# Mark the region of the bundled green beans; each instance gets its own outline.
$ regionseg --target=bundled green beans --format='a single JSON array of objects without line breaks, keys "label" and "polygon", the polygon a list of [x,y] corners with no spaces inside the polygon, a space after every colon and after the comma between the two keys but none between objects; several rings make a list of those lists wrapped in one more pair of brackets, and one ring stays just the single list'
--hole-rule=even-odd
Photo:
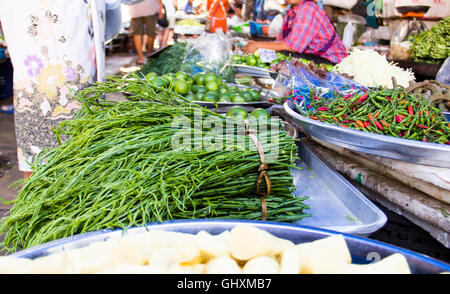
[{"label": "bundled green beans", "polygon": [[[16,184],[24,184],[8,215],[0,221],[0,234],[6,233],[1,246],[12,252],[75,234],[104,229],[125,228],[173,219],[210,218],[228,218],[261,219],[261,203],[255,192],[261,164],[261,157],[249,137],[243,132],[241,124],[237,122],[232,132],[219,132],[226,144],[225,148],[206,148],[206,142],[214,142],[218,133],[209,127],[186,129],[173,123],[175,118],[181,117],[194,126],[198,117],[224,123],[226,118],[191,103],[186,103],[168,90],[141,87],[142,81],[136,79],[124,80],[114,79],[79,92],[78,97],[83,103],[84,107],[74,119],[60,124],[55,133],[62,142],[59,147],[42,151],[33,163],[34,174],[27,180]],[[270,130],[260,130],[257,135],[265,152],[278,145],[278,158],[266,158],[271,182],[271,194],[265,198],[267,207],[267,220],[293,222],[309,215],[304,212],[309,207],[302,202],[307,198],[293,195],[295,188],[291,174],[291,169],[297,157],[296,141],[287,135],[281,126],[281,121],[277,121],[280,132],[275,141]],[[98,100],[105,92],[121,91],[126,89],[136,101],[112,102]],[[193,138],[192,142],[182,148],[173,148],[174,137],[180,134],[188,135],[182,138]],[[196,139],[199,134],[204,148],[196,148]],[[269,186],[263,181],[260,188],[263,192]]]}]

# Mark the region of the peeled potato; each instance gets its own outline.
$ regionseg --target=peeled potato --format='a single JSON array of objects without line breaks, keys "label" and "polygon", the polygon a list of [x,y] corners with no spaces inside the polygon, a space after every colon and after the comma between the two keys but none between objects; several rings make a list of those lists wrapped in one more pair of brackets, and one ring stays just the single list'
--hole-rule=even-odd
[{"label": "peeled potato", "polygon": [[274,256],[282,253],[286,249],[290,247],[294,247],[294,245],[291,241],[279,238],[261,229],[247,225],[240,225],[235,227],[231,230],[230,245],[230,253],[235,258],[243,261],[251,259],[258,256]]},{"label": "peeled potato", "polygon": [[203,258],[208,260],[209,259],[220,256],[229,256],[229,246],[227,240],[229,236],[225,235],[218,235],[214,236],[204,231],[200,231],[196,236],[196,243],[198,247]]},{"label": "peeled potato", "polygon": [[241,274],[242,272],[241,268],[239,266],[236,261],[232,258],[227,256],[220,256],[210,260],[206,265],[204,274]]},{"label": "peeled potato", "polygon": [[300,273],[305,274],[325,274],[345,264],[351,264],[351,256],[345,240],[342,235],[335,235],[328,237],[311,242],[295,245],[300,258],[301,268]]},{"label": "peeled potato", "polygon": [[279,265],[276,259],[272,257],[266,256],[260,256],[256,257],[251,259],[252,260],[247,261],[242,270],[243,274],[278,274],[279,272]]},{"label": "peeled potato", "polygon": [[281,254],[280,261],[280,271],[279,269],[280,274],[299,274],[301,269],[301,266],[300,257],[296,249],[294,248],[288,248]]},{"label": "peeled potato", "polygon": [[32,263],[32,259],[22,258],[18,258],[7,256],[1,256],[0,259],[0,274],[24,274]]}]

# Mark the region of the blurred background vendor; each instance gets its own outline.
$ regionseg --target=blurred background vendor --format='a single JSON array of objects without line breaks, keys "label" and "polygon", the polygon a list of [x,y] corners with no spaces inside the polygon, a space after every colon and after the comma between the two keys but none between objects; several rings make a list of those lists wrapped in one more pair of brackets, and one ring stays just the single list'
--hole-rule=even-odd
[{"label": "blurred background vendor", "polygon": [[347,54],[346,48],[340,39],[330,19],[324,11],[312,0],[287,0],[290,7],[284,17],[281,31],[275,41],[249,41],[244,48],[245,53],[252,53],[260,48],[270,49],[278,52],[282,51],[294,52],[294,56],[312,60],[316,63],[338,64]]}]

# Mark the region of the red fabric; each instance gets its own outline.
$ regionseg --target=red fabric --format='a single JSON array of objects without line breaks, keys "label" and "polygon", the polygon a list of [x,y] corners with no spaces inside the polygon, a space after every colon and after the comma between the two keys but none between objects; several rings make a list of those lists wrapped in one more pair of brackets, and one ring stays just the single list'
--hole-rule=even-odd
[{"label": "red fabric", "polygon": [[334,40],[325,52],[320,52],[326,46],[336,33],[335,29],[329,18],[323,10],[319,8],[317,4],[311,1],[304,1],[288,11],[283,21],[282,31],[277,38],[278,41],[283,41],[292,49],[300,53],[318,55],[331,61],[331,62],[338,63],[348,55],[345,47],[337,34]]},{"label": "red fabric", "polygon": [[[225,18],[226,18],[226,12],[227,12],[229,8],[229,4],[228,0],[207,0],[207,4],[206,8],[210,17]],[[219,2],[222,2],[223,6],[223,10]]]}]

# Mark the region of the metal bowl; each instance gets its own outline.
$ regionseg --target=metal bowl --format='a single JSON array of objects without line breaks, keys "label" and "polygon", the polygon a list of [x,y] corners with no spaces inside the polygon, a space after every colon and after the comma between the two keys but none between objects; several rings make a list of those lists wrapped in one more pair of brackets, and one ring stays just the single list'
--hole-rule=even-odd
[{"label": "metal bowl", "polygon": [[335,125],[314,120],[299,114],[295,109],[290,100],[284,103],[284,109],[293,120],[300,125],[304,132],[323,141],[352,150],[378,156],[385,157],[417,164],[441,167],[450,168],[450,146],[445,144],[441,144],[411,140],[378,134],[365,132],[354,129],[340,127]]},{"label": "metal bowl", "polygon": [[[280,238],[289,240],[296,244],[312,241],[338,234],[343,235],[352,256],[352,263],[366,264],[386,257],[395,253],[402,253],[406,258],[413,274],[432,274],[450,271],[450,265],[446,263],[409,250],[381,242],[362,237],[339,233],[334,231],[284,223],[263,221],[235,220],[220,220],[198,219],[196,220],[184,220],[168,221],[161,223],[150,224],[146,227],[137,227],[128,229],[126,234],[134,234],[143,232],[147,230],[164,230],[195,234],[203,230],[214,235],[229,230],[238,225],[248,224],[264,230]],[[11,256],[23,258],[35,258],[62,251],[83,247],[88,245],[93,242],[104,241],[112,238],[122,236],[123,230],[115,230],[113,231],[100,231],[77,235],[69,238],[61,239],[15,253]]]}]

